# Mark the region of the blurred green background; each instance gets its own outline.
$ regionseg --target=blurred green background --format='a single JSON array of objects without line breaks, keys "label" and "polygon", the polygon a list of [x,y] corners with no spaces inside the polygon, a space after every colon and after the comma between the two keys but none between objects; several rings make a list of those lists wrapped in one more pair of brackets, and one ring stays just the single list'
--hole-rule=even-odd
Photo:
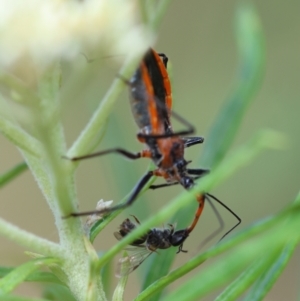
[{"label": "blurred green background", "polygon": [[[295,0],[281,1],[267,1],[253,1],[261,20],[266,41],[266,69],[261,88],[246,115],[233,145],[232,150],[244,143],[255,133],[263,128],[275,129],[285,134],[289,141],[284,151],[266,151],[249,165],[241,170],[212,192],[240,216],[243,221],[240,229],[264,217],[277,212],[294,199],[299,190],[300,168],[300,146],[298,117],[300,110],[300,35],[300,2]],[[172,64],[172,81],[174,109],[194,124],[199,135],[206,136],[226,98],[233,87],[238,63],[234,21],[238,1],[173,1],[161,25],[155,50],[166,53]],[[62,89],[63,119],[68,147],[74,141],[88,120],[118,71],[118,66],[113,59],[101,59],[88,64],[83,57],[79,56],[73,66],[69,64],[63,67]],[[147,160],[131,162],[117,155],[112,155],[82,162],[77,173],[78,195],[81,211],[93,209],[99,199],[118,201],[131,190],[149,165]],[[1,216],[25,229],[52,240],[58,240],[51,213],[30,173],[26,172],[14,181],[0,190],[1,199],[0,206]],[[117,103],[108,124],[107,130],[99,149],[120,146],[133,151],[140,151],[143,147],[135,138],[137,129],[132,119],[128,101],[128,92],[124,91]],[[95,244],[98,250],[105,250],[116,242],[112,234],[124,218],[131,214],[135,214],[142,220],[155,212],[181,191],[181,186],[167,189],[146,192],[132,208],[128,209],[113,222],[96,240]],[[297,252],[279,281],[264,300],[296,300],[298,295],[300,251]],[[185,262],[196,252],[201,240],[219,226],[209,207],[205,211],[197,228],[185,245],[190,253],[178,255],[175,265]],[[15,265],[26,260],[23,249],[0,237],[0,265]],[[22,160],[18,152],[13,145],[1,136],[0,141],[1,148],[0,173],[4,172]],[[138,292],[138,271],[130,276],[125,300],[131,300]],[[71,71],[91,69],[89,76],[78,83],[67,79]],[[195,166],[201,155],[201,146],[196,146],[186,151],[186,159],[193,160]],[[34,284],[19,287],[18,291],[31,296],[40,295],[40,288]],[[235,223],[234,219],[220,207],[221,213],[228,229]]]}]

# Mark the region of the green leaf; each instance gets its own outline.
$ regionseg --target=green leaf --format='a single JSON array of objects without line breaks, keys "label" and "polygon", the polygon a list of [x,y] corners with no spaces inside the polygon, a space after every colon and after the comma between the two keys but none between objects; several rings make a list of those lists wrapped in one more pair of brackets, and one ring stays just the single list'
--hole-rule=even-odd
[{"label": "green leaf", "polygon": [[204,269],[199,273],[193,276],[193,278],[186,282],[180,287],[163,299],[166,301],[175,300],[196,301],[200,299],[209,293],[225,285],[232,280],[242,272],[249,265],[254,263],[257,258],[252,258],[254,257],[251,253],[251,256],[247,256],[244,250],[237,248],[237,250],[233,250],[231,254],[227,254],[226,258],[218,259],[219,260],[208,268]]},{"label": "green leaf", "polygon": [[27,164],[25,162],[21,162],[6,172],[4,174],[0,175],[0,187],[1,187],[13,180],[13,179],[19,175],[28,168]]},{"label": "green leaf", "polygon": [[33,137],[31,136],[27,133],[21,128],[17,125],[13,123],[9,120],[0,117],[0,130],[5,137],[22,150],[36,158],[39,158],[41,155],[41,143]]},{"label": "green leaf", "polygon": [[0,295],[0,301],[49,301],[49,299],[35,298],[31,298],[18,296],[12,295]]},{"label": "green leaf", "polygon": [[56,284],[52,284],[54,285],[48,285],[45,290],[43,294],[43,297],[47,298],[48,300],[55,301],[76,301],[75,297],[72,295],[70,291],[67,287]]},{"label": "green leaf", "polygon": [[53,152],[56,151],[59,155],[63,154],[66,150],[64,137],[63,130],[60,119],[60,104],[61,106],[60,97],[61,68],[59,63],[54,63],[53,65],[49,66],[43,74],[42,78],[38,81],[38,94],[40,101],[38,105],[34,107],[34,111],[36,118],[37,128],[36,130],[40,139],[45,147],[51,147]]},{"label": "green leaf", "polygon": [[263,273],[262,273],[260,277],[256,282],[251,290],[247,295],[243,301],[254,301],[263,300],[266,295],[272,287],[285,268],[294,252],[297,245],[297,241],[285,245],[285,247],[273,263],[271,267]]},{"label": "green leaf", "polygon": [[269,267],[272,262],[270,258],[274,259],[274,255],[270,254],[262,258],[257,259],[257,261],[250,265],[247,269],[243,271],[241,275],[236,279],[228,286],[226,288],[214,301],[233,301],[237,300],[239,296],[245,292],[256,280],[263,272],[265,270]]},{"label": "green leaf", "polygon": [[[96,263],[97,263],[98,255],[93,247],[91,242],[90,241],[87,237],[84,237],[84,241],[86,249],[89,255],[90,266],[89,271],[86,295],[86,300],[96,300],[97,298],[97,289],[96,289],[99,284],[99,271],[98,271]],[[102,294],[104,297],[104,292],[102,288],[101,287]]]},{"label": "green leaf", "polygon": [[[25,281],[32,282],[50,282],[54,283],[63,284],[53,273],[40,271],[35,271],[26,278]],[[15,269],[14,267],[0,267],[0,278],[2,278],[4,277]]]},{"label": "green leaf", "polygon": [[[68,283],[68,278],[63,270],[60,261],[57,265],[57,263],[53,263],[48,265],[49,270],[51,271],[55,278],[56,277],[58,281],[58,283],[63,284]],[[45,258],[45,256],[41,254],[40,254],[27,251],[24,253],[34,259],[41,259]]]},{"label": "green leaf", "polygon": [[[101,270],[101,276],[103,285],[103,289],[108,297],[108,299],[109,299],[111,292],[112,280],[114,276],[113,269],[114,271],[114,266],[113,261],[109,261]],[[99,257],[101,257],[102,253],[103,252],[98,252]]]},{"label": "green leaf", "polygon": [[[163,250],[159,252],[151,258],[150,263],[148,259],[148,268],[146,276],[143,283],[142,290],[146,289],[146,288],[161,277],[167,275],[168,272],[176,254],[178,248],[172,248],[168,250]],[[152,300],[158,299],[159,293],[152,298],[148,300]]]},{"label": "green leaf", "polygon": [[25,281],[26,278],[38,269],[39,269],[41,265],[48,265],[53,263],[57,263],[59,260],[55,258],[40,258],[42,259],[37,259],[27,262],[16,268],[9,273],[3,278],[0,281],[0,294],[6,294],[10,292],[17,286],[21,283]]},{"label": "green leaf", "polygon": [[216,119],[212,128],[205,142],[201,161],[202,165],[211,167],[217,165],[222,159],[228,150],[238,130],[244,115],[248,107],[253,100],[255,95],[259,89],[262,81],[262,76],[264,72],[265,48],[265,43],[261,26],[258,15],[252,6],[243,2],[239,7],[237,13],[236,32],[236,36],[238,43],[239,57],[240,61],[237,79],[236,78],[235,88],[224,105]]}]

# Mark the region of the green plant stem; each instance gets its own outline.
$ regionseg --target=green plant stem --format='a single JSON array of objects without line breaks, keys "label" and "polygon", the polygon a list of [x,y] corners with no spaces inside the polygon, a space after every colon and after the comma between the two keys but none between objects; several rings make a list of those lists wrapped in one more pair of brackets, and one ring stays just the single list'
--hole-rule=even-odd
[{"label": "green plant stem", "polygon": [[150,25],[153,31],[157,31],[163,17],[168,7],[172,1],[173,0],[166,0],[162,1],[158,1],[156,13],[151,19],[151,23]]},{"label": "green plant stem", "polygon": [[9,140],[22,150],[23,150],[31,155],[35,157],[40,157],[41,150],[41,146],[40,142],[31,136],[22,129],[10,121],[0,117],[0,130],[6,137]]},{"label": "green plant stem", "polygon": [[142,0],[140,0],[138,1],[139,5],[140,16],[143,23],[143,24],[147,24],[149,21],[149,16],[150,8],[152,11],[153,6],[153,2]]},{"label": "green plant stem", "polygon": [[27,248],[48,256],[55,256],[60,258],[64,257],[62,248],[58,244],[54,243],[21,229],[14,225],[8,222],[1,218],[0,219],[0,233],[12,241]]},{"label": "green plant stem", "polygon": [[[60,239],[60,248],[51,251],[57,253],[52,256],[63,257],[61,267],[63,271],[67,276],[69,287],[78,300],[85,300],[88,289],[88,277],[90,269],[90,259],[85,246],[83,238],[84,233],[80,219],[62,219],[63,216],[75,210],[77,202],[74,185],[72,165],[67,161],[61,159],[61,155],[66,153],[65,142],[63,134],[63,130],[59,120],[59,115],[60,103],[59,99],[60,77],[60,69],[59,64],[54,64],[44,73],[43,77],[39,82],[37,94],[32,93],[31,90],[22,83],[10,76],[6,76],[2,75],[2,78],[11,90],[15,90],[24,97],[31,120],[35,135],[39,140],[38,145],[26,134],[20,135],[14,126],[9,127],[5,134],[11,140],[17,139],[34,148],[36,153],[28,152],[25,146],[21,151],[26,161],[46,198],[49,205],[53,212]],[[48,247],[44,241],[28,235],[24,230],[24,232],[16,231],[16,228],[11,227],[14,231],[15,236],[12,236],[9,232],[5,232],[6,236],[24,244],[28,245],[29,238],[34,238],[33,244],[37,249],[40,242],[41,251],[49,252]],[[105,300],[105,295],[102,289],[100,279],[97,278],[96,292],[97,296],[96,300]],[[2,230],[8,230],[7,224],[3,224]]]},{"label": "green plant stem", "polygon": [[[36,122],[38,131],[38,135],[44,147],[45,166],[51,187],[49,203],[53,210],[55,219],[59,234],[61,246],[64,248],[64,254],[63,271],[67,275],[69,287],[78,300],[86,300],[87,295],[91,294],[90,287],[90,256],[86,247],[82,225],[80,219],[63,219],[62,217],[74,211],[78,202],[75,193],[72,164],[66,160],[61,159],[61,155],[66,152],[63,130],[56,113],[59,109],[60,102],[58,96],[60,76],[60,69],[57,64],[45,74],[44,79],[40,82],[39,91],[40,98],[44,101],[41,112],[41,107],[33,107],[34,116],[37,116]],[[94,293],[97,297],[93,300],[105,300],[105,294],[99,277],[93,278],[97,282],[93,288]]]}]

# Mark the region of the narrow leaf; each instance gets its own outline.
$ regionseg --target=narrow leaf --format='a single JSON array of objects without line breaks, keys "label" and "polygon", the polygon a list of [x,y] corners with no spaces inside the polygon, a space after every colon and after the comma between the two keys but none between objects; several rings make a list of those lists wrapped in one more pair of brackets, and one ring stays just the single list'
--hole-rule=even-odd
[{"label": "narrow leaf", "polygon": [[12,295],[0,295],[0,301],[49,301],[49,299],[35,298],[31,298],[18,296]]},{"label": "narrow leaf", "polygon": [[[101,276],[103,285],[103,289],[108,297],[108,299],[111,295],[112,280],[114,277],[114,272],[113,274],[114,269],[114,265],[112,261],[110,261],[102,268],[101,272]],[[101,257],[101,253],[98,253],[99,257]]]},{"label": "narrow leaf", "polygon": [[177,300],[196,301],[200,299],[209,293],[225,285],[236,277],[249,265],[254,263],[256,259],[258,254],[257,253],[255,259],[252,253],[248,256],[245,249],[243,250],[238,248],[240,251],[234,250],[231,254],[227,254],[226,259],[222,258],[208,268],[204,269],[187,282],[163,299],[166,301]]},{"label": "narrow leaf", "polygon": [[257,281],[254,286],[244,299],[244,301],[256,301],[263,300],[266,295],[272,287],[285,268],[294,252],[298,242],[293,242],[286,245],[285,247],[273,263],[271,267],[264,273],[261,276]]},{"label": "narrow leaf", "polygon": [[41,153],[41,146],[40,142],[33,137],[31,136],[27,133],[21,128],[19,126],[4,118],[0,118],[0,130],[5,137],[22,150],[29,154],[30,154],[34,157],[35,157],[39,158]]},{"label": "narrow leaf", "polygon": [[26,170],[28,168],[26,163],[25,162],[21,162],[6,172],[4,174],[0,175],[0,187],[1,187],[13,180],[16,177]]},{"label": "narrow leaf", "polygon": [[[63,284],[53,273],[40,271],[35,271],[26,278],[25,281],[32,282],[50,282],[54,283]],[[4,277],[15,269],[14,267],[0,267],[0,278],[2,278]]]},{"label": "narrow leaf", "polygon": [[259,259],[248,267],[245,271],[243,271],[241,275],[236,279],[228,286],[226,288],[214,301],[233,301],[237,300],[239,296],[245,292],[256,280],[272,263],[270,259],[271,255],[272,254],[268,254],[268,255],[264,257]]},{"label": "narrow leaf", "polygon": [[54,258],[44,258],[42,259],[37,259],[27,262],[16,268],[5,276],[5,277],[0,280],[0,294],[6,294],[11,291],[17,286],[21,283],[24,282],[27,277],[38,269],[39,269],[41,265],[47,265],[58,262],[58,259]]},{"label": "narrow leaf", "polygon": [[258,16],[252,5],[243,3],[239,8],[237,13],[236,32],[236,37],[238,42],[239,50],[240,63],[234,91],[231,94],[221,110],[205,142],[204,146],[203,155],[201,159],[202,165],[211,167],[214,166],[220,162],[226,153],[232,143],[241,123],[243,116],[258,90],[262,81],[262,77],[264,70],[264,60],[265,54],[264,39],[261,26]]},{"label": "narrow leaf", "polygon": [[52,301],[76,301],[75,297],[72,295],[70,291],[67,287],[55,284],[47,286],[43,294],[43,297],[48,299]]}]

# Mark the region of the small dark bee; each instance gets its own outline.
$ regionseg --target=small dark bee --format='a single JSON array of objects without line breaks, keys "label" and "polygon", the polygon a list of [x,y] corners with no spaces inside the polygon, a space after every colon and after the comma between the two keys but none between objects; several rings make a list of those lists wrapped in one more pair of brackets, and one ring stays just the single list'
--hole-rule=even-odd
[{"label": "small dark bee", "polygon": [[[179,247],[177,253],[182,252],[188,252],[182,249],[183,243],[190,233],[185,229],[176,231],[173,225],[169,224],[169,229],[162,229],[154,228],[147,231],[147,233],[142,236],[131,243],[131,246],[125,248],[125,250],[129,252],[129,255],[120,259],[116,276],[120,277],[127,275],[136,269],[154,252],[158,249],[167,249],[173,246],[175,247]],[[133,216],[136,222],[136,223],[133,222],[128,218],[123,221],[118,232],[114,232],[114,236],[119,240],[123,238],[138,226],[140,223],[137,217]],[[125,268],[121,267],[124,263]]]}]

